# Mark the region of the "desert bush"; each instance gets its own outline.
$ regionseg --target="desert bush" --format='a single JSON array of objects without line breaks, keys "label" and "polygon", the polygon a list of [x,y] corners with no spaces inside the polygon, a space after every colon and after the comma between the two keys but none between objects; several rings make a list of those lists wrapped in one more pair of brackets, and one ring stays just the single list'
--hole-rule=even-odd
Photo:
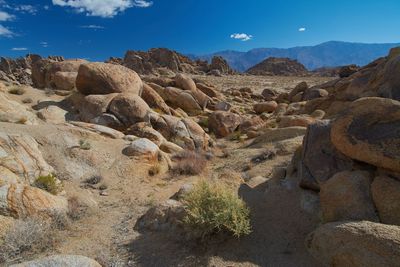
[{"label": "desert bush", "polygon": [[29,104],[33,102],[32,98],[31,98],[27,97],[29,98],[24,98],[22,101],[22,103]]},{"label": "desert bush", "polygon": [[40,176],[35,180],[34,185],[36,187],[44,190],[54,195],[57,195],[62,189],[62,187],[60,183],[57,179],[54,174],[50,174],[45,176]]},{"label": "desert bush", "polygon": [[180,174],[181,175],[197,175],[203,172],[207,164],[207,161],[205,157],[201,154],[197,152],[193,151],[186,150],[184,151],[179,153],[174,156],[174,157],[177,161],[172,170],[176,173]]},{"label": "desert bush", "polygon": [[79,145],[80,149],[85,150],[90,150],[91,148],[91,144],[86,140],[81,139],[79,142]]},{"label": "desert bush", "polygon": [[149,168],[148,173],[150,176],[154,176],[159,174],[161,170],[161,168],[160,163],[159,165],[158,163],[154,165]]},{"label": "desert bush", "polygon": [[86,181],[83,181],[87,184],[95,185],[100,183],[103,179],[104,178],[100,175],[93,175],[88,178],[84,180]]},{"label": "desert bush", "polygon": [[78,220],[82,218],[87,211],[87,206],[82,204],[78,197],[74,196],[68,198],[68,210],[67,215],[73,220]]},{"label": "desert bush", "polygon": [[193,190],[183,197],[183,203],[186,211],[186,215],[184,219],[185,228],[192,232],[195,236],[204,240],[208,237],[221,231],[229,233],[236,237],[238,237],[249,234],[251,230],[249,215],[250,212],[243,200],[242,200],[228,187],[221,184],[209,183],[205,181],[202,181],[194,186]]},{"label": "desert bush", "polygon": [[12,88],[7,91],[11,94],[17,95],[21,95],[25,94],[26,90],[22,87],[14,87]]},{"label": "desert bush", "polygon": [[0,263],[5,261],[8,265],[17,259],[24,258],[25,256],[37,254],[54,245],[55,239],[54,231],[51,224],[37,219],[29,219],[24,221],[18,220],[12,228],[5,234],[3,242],[0,248]]}]

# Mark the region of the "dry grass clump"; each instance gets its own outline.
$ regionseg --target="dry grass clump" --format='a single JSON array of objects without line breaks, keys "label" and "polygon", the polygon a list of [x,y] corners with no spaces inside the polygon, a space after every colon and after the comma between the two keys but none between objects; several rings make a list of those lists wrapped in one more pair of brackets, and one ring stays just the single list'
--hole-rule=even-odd
[{"label": "dry grass clump", "polygon": [[231,234],[236,237],[250,234],[251,230],[249,214],[250,216],[250,212],[244,201],[238,197],[236,193],[227,186],[220,183],[210,183],[202,181],[194,186],[193,190],[183,197],[183,202],[186,213],[184,220],[185,228],[189,230],[195,237],[199,237],[203,241],[214,234],[221,232],[226,232]]},{"label": "dry grass clump", "polygon": [[2,262],[9,264],[13,263],[13,262],[35,254],[40,253],[53,246],[56,241],[53,224],[41,220],[39,219],[32,218],[25,220],[18,220],[15,224],[5,235],[3,240],[0,240],[0,266]]},{"label": "dry grass clump", "polygon": [[26,93],[26,90],[22,87],[13,87],[9,89],[8,92],[8,93],[16,95],[22,95]]},{"label": "dry grass clump", "polygon": [[197,175],[203,172],[207,165],[207,161],[204,155],[194,151],[185,150],[185,151],[179,153],[174,156],[176,163],[173,168],[173,172],[177,173],[181,175]]}]

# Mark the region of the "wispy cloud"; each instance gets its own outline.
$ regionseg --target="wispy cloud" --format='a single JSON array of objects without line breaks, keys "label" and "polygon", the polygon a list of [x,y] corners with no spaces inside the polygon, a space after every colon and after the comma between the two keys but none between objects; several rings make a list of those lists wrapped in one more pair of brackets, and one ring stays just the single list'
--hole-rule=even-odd
[{"label": "wispy cloud", "polygon": [[45,41],[41,42],[40,41],[40,45],[45,48],[49,47],[48,46],[48,42],[43,42]]},{"label": "wispy cloud", "polygon": [[150,1],[140,0],[52,0],[53,5],[64,7],[68,7],[73,9],[79,13],[84,13],[89,16],[96,16],[106,18],[111,18],[115,16],[129,8],[136,7],[140,7],[144,8],[149,7],[154,3]]},{"label": "wispy cloud", "polygon": [[306,28],[304,27],[302,27],[297,30],[300,32],[305,32],[306,30]]},{"label": "wispy cloud", "polygon": [[32,15],[36,15],[38,11],[38,10],[35,6],[29,5],[18,5],[13,8],[13,9],[18,12],[23,13],[27,13]]},{"label": "wispy cloud", "polygon": [[13,48],[10,50],[15,51],[27,51],[28,49],[29,48],[21,47],[17,47]]},{"label": "wispy cloud", "polygon": [[252,39],[253,37],[254,36],[244,33],[235,33],[230,35],[230,38],[239,40],[244,41],[248,41]]},{"label": "wispy cloud", "polygon": [[12,31],[5,27],[0,24],[0,38],[1,36],[8,37],[13,37],[15,35]]},{"label": "wispy cloud", "polygon": [[149,7],[153,5],[153,2],[151,1],[139,0],[135,0],[134,2],[133,0],[133,5],[137,7],[140,7],[145,8]]},{"label": "wispy cloud", "polygon": [[2,11],[0,11],[0,21],[9,21],[15,19],[15,16],[6,12]]},{"label": "wispy cloud", "polygon": [[92,29],[96,30],[101,29],[105,29],[105,27],[98,25],[83,25],[79,27],[81,28]]}]

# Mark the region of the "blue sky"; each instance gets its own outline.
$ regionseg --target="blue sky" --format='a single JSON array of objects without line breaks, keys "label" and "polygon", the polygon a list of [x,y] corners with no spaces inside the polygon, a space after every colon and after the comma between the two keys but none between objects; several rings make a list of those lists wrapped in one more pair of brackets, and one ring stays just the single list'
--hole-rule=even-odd
[{"label": "blue sky", "polygon": [[374,43],[400,42],[400,0],[310,0],[296,1],[282,0],[278,1],[264,0],[215,0],[211,1],[193,0],[18,0],[0,0],[0,55],[13,57],[30,53],[37,53],[43,55],[62,55],[66,57],[87,58],[91,60],[103,60],[111,56],[122,56],[127,49],[146,50],[153,47],[167,47],[185,53],[204,54],[227,49],[245,51],[260,47],[286,47],[312,45],[331,40]]}]

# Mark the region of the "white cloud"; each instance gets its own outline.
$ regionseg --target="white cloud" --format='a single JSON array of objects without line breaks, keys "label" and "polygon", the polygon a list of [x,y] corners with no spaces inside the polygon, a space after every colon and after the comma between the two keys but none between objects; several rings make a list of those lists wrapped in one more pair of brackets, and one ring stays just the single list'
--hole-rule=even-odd
[{"label": "white cloud", "polygon": [[21,47],[17,47],[15,48],[10,49],[13,51],[27,51],[28,49],[29,48]]},{"label": "white cloud", "polygon": [[15,35],[13,32],[0,24],[0,37],[2,36],[7,37],[11,37]]},{"label": "white cloud", "polygon": [[113,17],[119,13],[124,11],[129,8],[136,7],[150,7],[152,4],[152,2],[143,0],[52,0],[53,5],[72,8],[79,13],[84,13],[89,16],[97,16],[105,18],[109,18]]},{"label": "white cloud", "polygon": [[133,5],[137,7],[141,7],[145,8],[149,7],[153,5],[153,2],[151,1],[139,0],[135,0],[134,2],[133,0]]},{"label": "white cloud", "polygon": [[253,37],[253,36],[248,34],[242,33],[235,33],[229,36],[233,39],[235,39],[244,41],[248,41],[252,39]]},{"label": "white cloud", "polygon": [[105,27],[98,25],[83,25],[81,26],[80,27],[80,28],[93,29],[95,30],[100,29],[105,29]]},{"label": "white cloud", "polygon": [[9,21],[14,19],[15,17],[15,16],[3,11],[0,11],[0,21]]},{"label": "white cloud", "polygon": [[32,14],[32,15],[36,15],[37,11],[37,8],[35,6],[29,5],[18,5],[13,8],[13,9],[18,12]]},{"label": "white cloud", "polygon": [[49,47],[48,46],[48,43],[46,42],[40,42],[40,45],[45,48]]},{"label": "white cloud", "polygon": [[305,27],[302,27],[298,29],[299,32],[303,32],[307,30],[306,29]]},{"label": "white cloud", "polygon": [[49,10],[50,7],[48,5],[44,5],[46,6],[43,6],[44,10]]}]

